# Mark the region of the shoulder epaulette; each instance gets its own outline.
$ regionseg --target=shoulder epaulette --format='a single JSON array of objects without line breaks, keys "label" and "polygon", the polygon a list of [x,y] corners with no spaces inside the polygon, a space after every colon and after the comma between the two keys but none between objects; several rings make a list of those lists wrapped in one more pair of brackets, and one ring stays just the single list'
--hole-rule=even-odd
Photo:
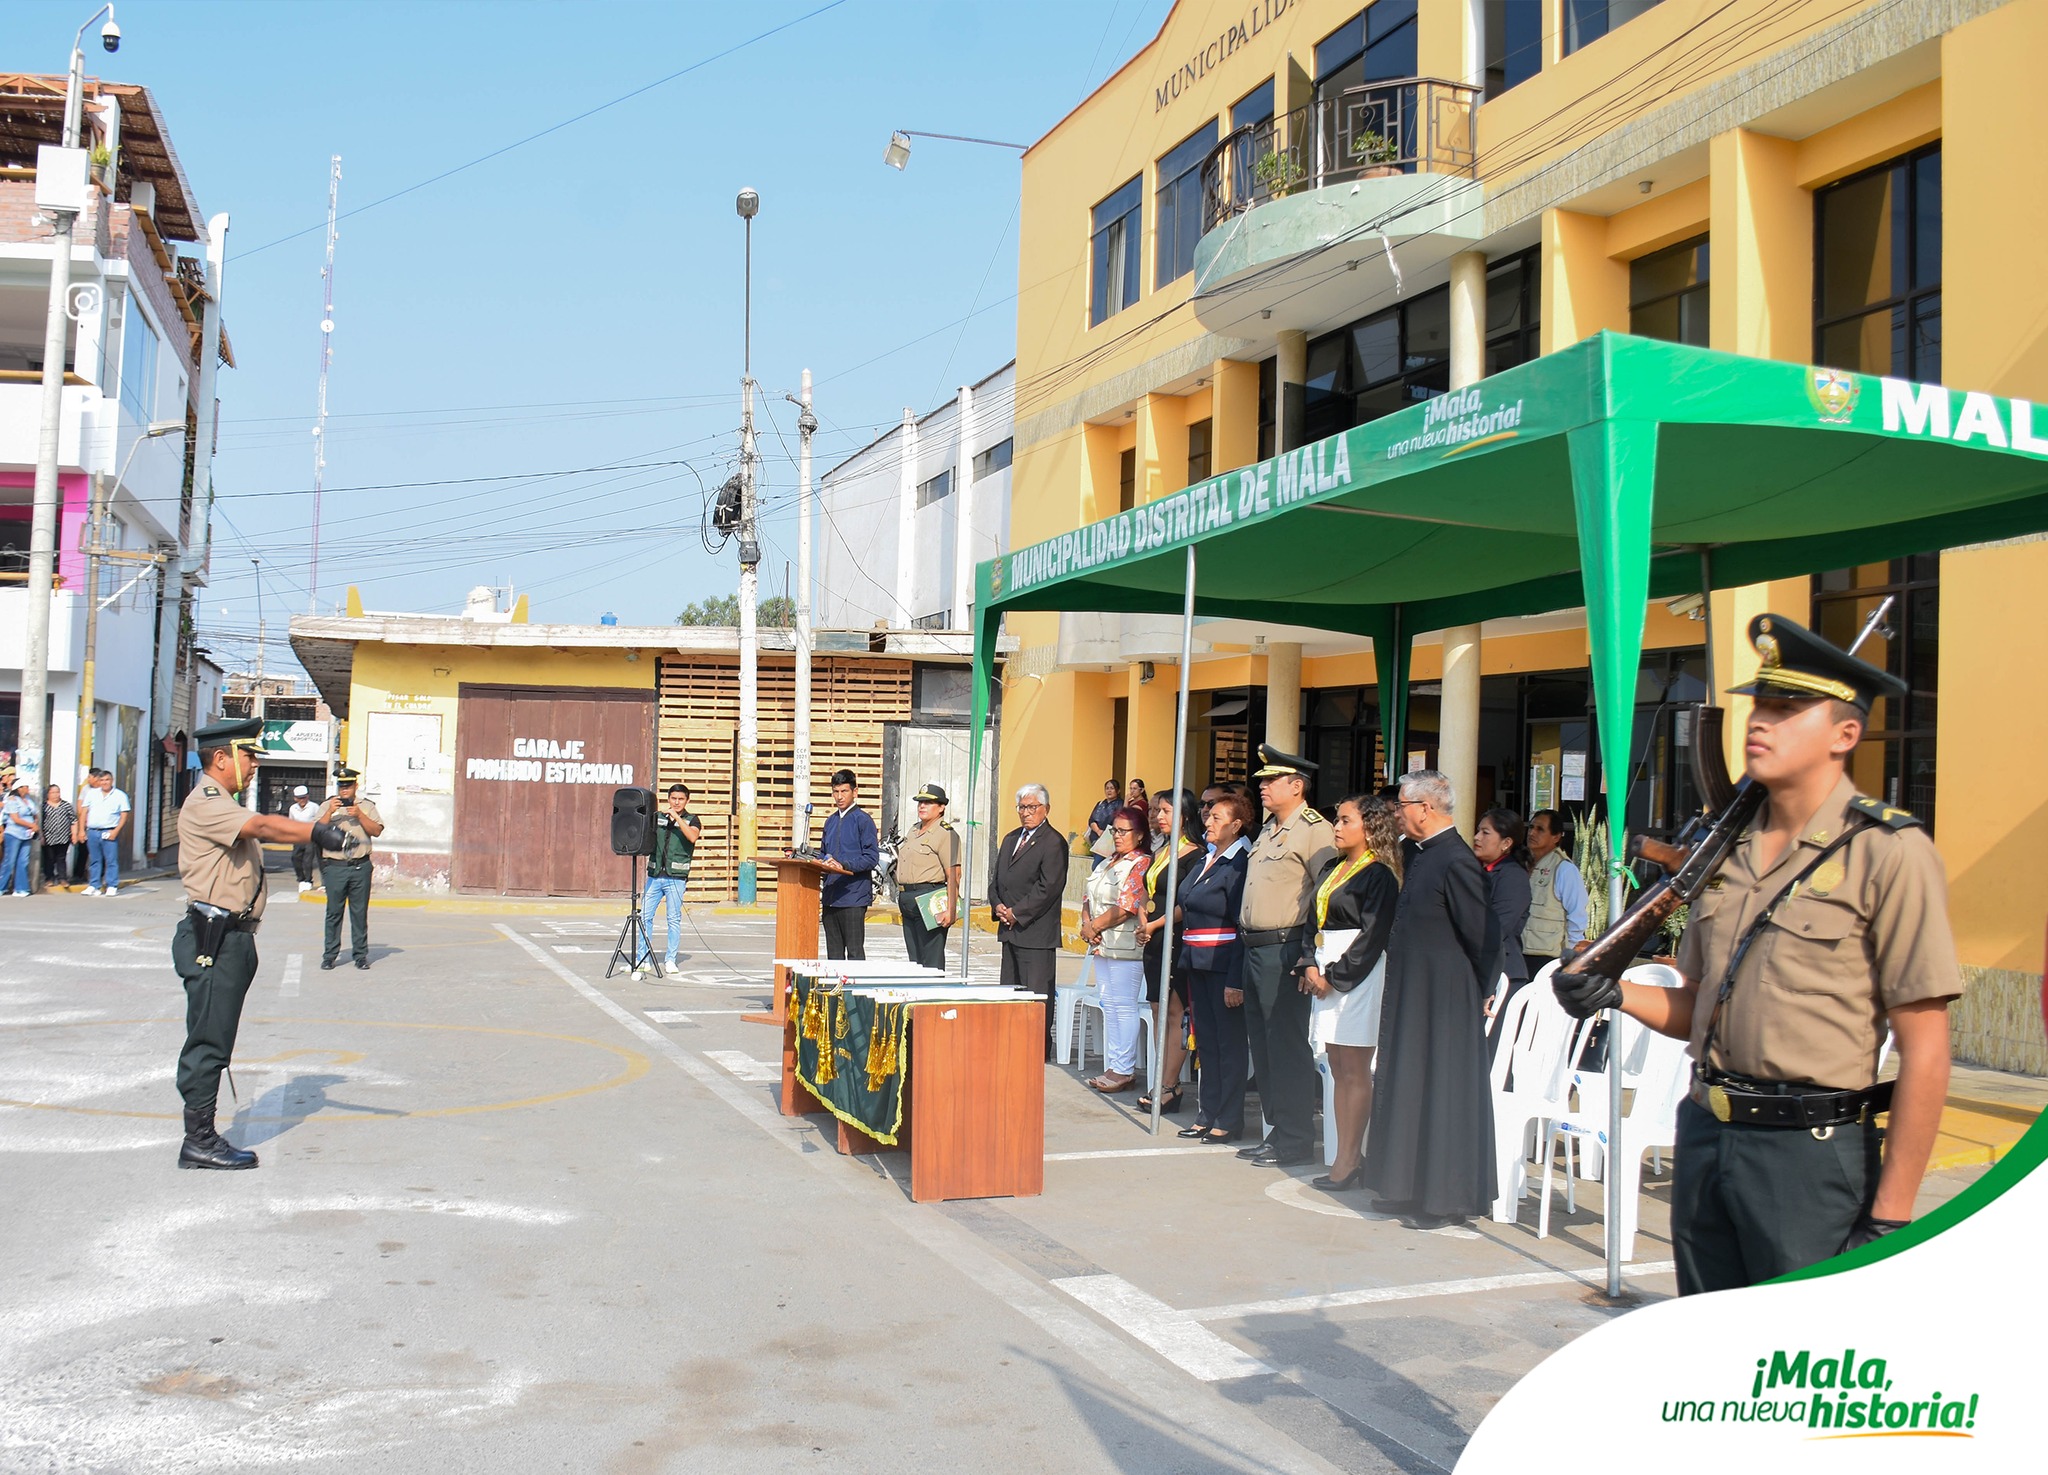
[{"label": "shoulder epaulette", "polygon": [[954,828],[949,819],[940,819],[939,826],[944,829],[950,830]]},{"label": "shoulder epaulette", "polygon": [[1890,806],[1866,796],[1858,795],[1851,799],[1849,807],[1869,820],[1895,830],[1902,830],[1921,826],[1922,822],[1912,812]]},{"label": "shoulder epaulette", "polygon": [[1320,823],[1328,823],[1325,817],[1311,806],[1305,806],[1301,812],[1304,821],[1311,824]]}]

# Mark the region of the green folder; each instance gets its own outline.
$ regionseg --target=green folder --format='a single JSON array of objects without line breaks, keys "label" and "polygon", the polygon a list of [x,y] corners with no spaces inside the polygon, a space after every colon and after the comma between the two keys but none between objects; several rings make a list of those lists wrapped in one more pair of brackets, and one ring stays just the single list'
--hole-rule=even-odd
[{"label": "green folder", "polygon": [[932,930],[941,930],[945,925],[940,918],[946,906],[948,894],[946,888],[940,887],[914,897],[914,902],[926,927]]}]

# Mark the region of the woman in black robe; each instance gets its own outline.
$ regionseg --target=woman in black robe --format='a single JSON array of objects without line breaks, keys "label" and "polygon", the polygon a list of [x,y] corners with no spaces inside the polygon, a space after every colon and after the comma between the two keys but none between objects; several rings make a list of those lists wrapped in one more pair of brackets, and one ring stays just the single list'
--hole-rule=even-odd
[{"label": "woman in black robe", "polygon": [[1440,1228],[1487,1210],[1495,1192],[1493,1128],[1484,1006],[1499,972],[1501,939],[1483,866],[1453,826],[1451,784],[1434,770],[1404,775],[1398,801],[1402,826],[1410,841],[1391,937],[1380,1026],[1374,1111],[1364,1159],[1364,1183],[1376,1194],[1378,1211],[1399,1214],[1414,1228]]}]

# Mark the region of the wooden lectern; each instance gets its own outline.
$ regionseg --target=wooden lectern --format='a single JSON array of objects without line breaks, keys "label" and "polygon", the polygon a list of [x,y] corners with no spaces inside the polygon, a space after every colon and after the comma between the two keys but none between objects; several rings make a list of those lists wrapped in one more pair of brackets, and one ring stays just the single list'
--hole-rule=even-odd
[{"label": "wooden lectern", "polygon": [[[785,856],[761,856],[756,865],[773,865],[777,889],[774,958],[810,958],[819,952],[822,877],[829,872],[817,860]],[[772,1012],[744,1014],[743,1022],[768,1023],[781,1027],[785,1022],[789,982],[786,969],[777,963],[773,968],[774,996]]]}]

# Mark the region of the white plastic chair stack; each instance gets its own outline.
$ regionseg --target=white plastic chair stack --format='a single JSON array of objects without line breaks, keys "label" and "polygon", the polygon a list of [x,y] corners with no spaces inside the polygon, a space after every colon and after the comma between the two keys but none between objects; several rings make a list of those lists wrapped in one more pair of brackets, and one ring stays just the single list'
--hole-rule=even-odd
[{"label": "white plastic chair stack", "polygon": [[1499,1025],[1501,1010],[1512,983],[1504,972],[1498,980],[1487,1007],[1485,1034],[1490,1037]]},{"label": "white plastic chair stack", "polygon": [[[1621,1204],[1620,1253],[1624,1260],[1631,1258],[1638,1221],[1643,1153],[1674,1147],[1677,1110],[1690,1081],[1690,1062],[1686,1042],[1658,1034],[1624,1017],[1619,1045],[1626,1058],[1640,1052],[1641,1066],[1621,1125],[1623,1150],[1615,1156],[1611,1170],[1618,1174]],[[1548,1236],[1553,1158],[1560,1138],[1604,1145],[1608,1125],[1607,1102],[1603,1092],[1596,1113],[1582,1108],[1559,1115],[1546,1137],[1538,1238]],[[1567,1172],[1565,1182],[1568,1209],[1576,1209],[1574,1178]]]},{"label": "white plastic chair stack", "polygon": [[1497,1223],[1515,1222],[1520,1198],[1527,1192],[1529,1132],[1534,1125],[1538,1142],[1547,1139],[1550,1122],[1567,1114],[1569,1072],[1586,1027],[1566,1013],[1551,987],[1551,975],[1557,966],[1554,962],[1509,1000],[1502,1013],[1503,1044],[1494,1057],[1491,1070],[1497,1187],[1492,1217]]}]

